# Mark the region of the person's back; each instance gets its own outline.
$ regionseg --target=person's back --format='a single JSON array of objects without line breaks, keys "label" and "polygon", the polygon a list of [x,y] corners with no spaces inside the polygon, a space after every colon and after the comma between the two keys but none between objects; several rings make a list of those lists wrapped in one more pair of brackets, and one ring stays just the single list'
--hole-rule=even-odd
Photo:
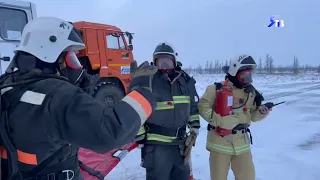
[{"label": "person's back", "polygon": [[[16,67],[18,71],[8,73],[0,78],[2,119],[0,123],[1,147],[1,165],[2,179],[53,179],[57,180],[74,179],[82,179],[78,163],[77,155],[78,147],[89,149],[102,154],[132,141],[140,127],[153,111],[155,107],[155,101],[152,94],[148,89],[149,84],[139,83],[144,78],[148,79],[149,75],[142,75],[132,79],[136,87],[131,87],[132,91],[113,108],[108,108],[83,91],[86,87],[79,88],[73,84],[89,84],[80,82],[85,81],[84,72],[75,55],[75,50],[83,49],[84,45],[80,37],[75,38],[77,34],[73,34],[72,25],[62,20],[55,18],[40,18],[29,23],[24,30],[21,43],[17,50],[10,68]],[[36,38],[41,33],[49,38],[40,40]],[[149,67],[145,64],[139,68],[147,71]],[[70,64],[76,65],[78,61],[79,67],[70,68]],[[149,69],[151,76],[157,69]],[[51,51],[44,52],[48,46]],[[62,42],[64,36],[69,39]],[[56,47],[53,45],[59,41]],[[29,48],[30,44],[34,46]],[[58,75],[63,75],[67,78]]]}]

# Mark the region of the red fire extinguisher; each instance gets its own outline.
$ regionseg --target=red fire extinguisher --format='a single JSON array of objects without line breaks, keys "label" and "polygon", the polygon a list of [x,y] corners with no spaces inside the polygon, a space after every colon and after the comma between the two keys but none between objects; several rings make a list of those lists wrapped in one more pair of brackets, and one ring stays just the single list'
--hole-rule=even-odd
[{"label": "red fire extinguisher", "polygon": [[233,98],[233,94],[231,90],[226,87],[228,85],[228,81],[225,81],[221,90],[218,90],[217,93],[216,102],[214,111],[221,116],[225,116],[230,115],[232,114]]}]

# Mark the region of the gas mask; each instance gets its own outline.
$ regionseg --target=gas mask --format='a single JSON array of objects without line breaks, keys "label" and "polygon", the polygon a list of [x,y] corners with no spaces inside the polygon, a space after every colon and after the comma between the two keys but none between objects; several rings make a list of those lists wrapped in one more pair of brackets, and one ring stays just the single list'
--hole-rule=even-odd
[{"label": "gas mask", "polygon": [[61,75],[67,78],[68,78],[71,83],[76,84],[80,81],[81,77],[84,72],[83,67],[78,59],[76,55],[78,53],[75,51],[70,51],[62,53],[59,59],[59,67]]},{"label": "gas mask", "polygon": [[154,57],[155,66],[157,66],[159,71],[164,72],[162,73],[166,73],[170,75],[170,74],[174,73],[174,70],[176,66],[175,64],[175,60],[172,56],[168,55],[158,55]]},{"label": "gas mask", "polygon": [[252,75],[252,70],[250,69],[246,70],[245,70],[238,72],[236,76],[238,81],[244,86],[251,84],[253,82]]}]

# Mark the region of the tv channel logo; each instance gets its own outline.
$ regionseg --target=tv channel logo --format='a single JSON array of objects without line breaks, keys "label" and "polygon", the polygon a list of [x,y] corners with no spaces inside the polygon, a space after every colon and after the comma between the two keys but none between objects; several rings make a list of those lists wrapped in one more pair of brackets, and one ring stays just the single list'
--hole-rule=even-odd
[{"label": "tv channel logo", "polygon": [[275,27],[284,27],[284,20],[280,20],[280,19],[273,16],[271,16],[270,19],[271,23],[267,26],[269,27],[273,27],[271,26],[275,25]]}]

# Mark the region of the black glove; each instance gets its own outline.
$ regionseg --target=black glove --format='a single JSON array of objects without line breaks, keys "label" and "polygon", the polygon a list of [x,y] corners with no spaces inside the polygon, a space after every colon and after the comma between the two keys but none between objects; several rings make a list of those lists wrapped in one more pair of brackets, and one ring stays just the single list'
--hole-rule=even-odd
[{"label": "black glove", "polygon": [[146,61],[142,63],[138,68],[137,66],[137,62],[135,61],[133,61],[130,66],[130,72],[132,79],[130,84],[129,91],[131,91],[140,88],[146,89],[152,91],[152,78],[154,74],[158,71],[158,68],[155,66],[151,65]]},{"label": "black glove", "polygon": [[256,95],[254,99],[255,103],[257,107],[257,108],[262,105],[262,101],[264,101],[264,98],[261,93],[256,90]]}]

